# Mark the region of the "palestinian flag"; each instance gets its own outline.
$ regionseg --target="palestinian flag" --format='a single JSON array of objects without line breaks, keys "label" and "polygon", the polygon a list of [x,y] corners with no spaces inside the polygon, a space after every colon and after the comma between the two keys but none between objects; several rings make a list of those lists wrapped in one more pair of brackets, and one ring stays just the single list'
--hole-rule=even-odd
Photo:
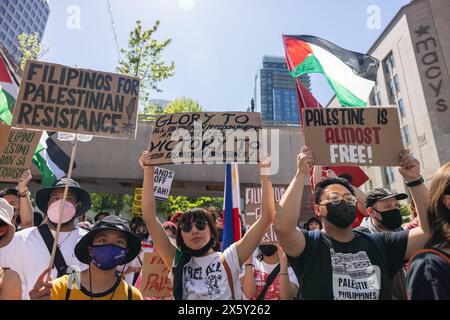
[{"label": "palestinian flag", "polygon": [[287,64],[292,76],[296,78],[304,74],[311,73],[322,73],[330,84],[342,106],[365,106],[376,79],[379,62],[378,60],[368,55],[346,50],[324,39],[318,37],[307,35],[283,35],[283,39]]},{"label": "palestinian flag", "polygon": [[[33,163],[39,168],[44,186],[48,186],[58,179],[62,178],[68,170],[70,158],[48,135],[44,130],[40,141],[33,158]],[[2,51],[0,54],[0,120],[2,120],[9,125],[11,125],[12,119],[12,111],[14,107],[19,87],[19,81],[7,59],[5,57]]]}]

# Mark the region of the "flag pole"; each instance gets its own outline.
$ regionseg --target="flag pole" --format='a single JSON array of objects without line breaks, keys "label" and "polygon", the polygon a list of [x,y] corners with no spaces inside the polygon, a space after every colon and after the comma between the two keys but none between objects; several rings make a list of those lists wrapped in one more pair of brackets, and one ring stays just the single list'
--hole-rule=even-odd
[{"label": "flag pole", "polygon": [[73,166],[76,153],[78,139],[76,134],[75,137],[72,143],[73,143],[67,178],[64,190],[63,198],[59,208],[59,217],[55,235],[52,249],[51,258],[49,264],[49,271],[47,276],[47,280],[50,278],[53,267],[59,235],[61,227],[61,222],[64,210],[64,206],[66,201],[69,188],[69,179],[71,179]]}]

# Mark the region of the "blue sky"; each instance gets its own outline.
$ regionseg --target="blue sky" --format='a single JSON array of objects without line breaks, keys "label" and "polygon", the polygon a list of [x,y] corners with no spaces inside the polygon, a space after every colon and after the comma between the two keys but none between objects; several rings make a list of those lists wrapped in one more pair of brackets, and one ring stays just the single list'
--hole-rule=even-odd
[{"label": "blue sky", "polygon": [[[171,100],[183,96],[194,98],[208,111],[244,111],[252,98],[255,74],[261,66],[262,55],[284,55],[281,34],[309,34],[322,37],[352,51],[366,52],[397,12],[408,0],[194,0],[110,0],[119,46],[127,47],[129,32],[133,29],[136,20],[141,20],[144,27],[150,28],[156,19],[161,21],[160,30],[154,35],[158,39],[173,38],[164,55],[164,59],[175,62],[175,76],[159,84],[163,93],[154,93],[151,98]],[[114,71],[117,65],[118,57],[106,0],[50,0],[50,14],[42,43],[50,49],[42,59],[52,62],[106,71]],[[321,75],[313,75],[313,93],[323,105],[331,98],[332,93]],[[372,15],[366,11],[375,4],[380,10],[380,29],[369,29],[366,22]],[[68,27],[73,21],[79,21],[79,29],[75,23]],[[77,10],[80,14],[79,20],[75,19]]]}]

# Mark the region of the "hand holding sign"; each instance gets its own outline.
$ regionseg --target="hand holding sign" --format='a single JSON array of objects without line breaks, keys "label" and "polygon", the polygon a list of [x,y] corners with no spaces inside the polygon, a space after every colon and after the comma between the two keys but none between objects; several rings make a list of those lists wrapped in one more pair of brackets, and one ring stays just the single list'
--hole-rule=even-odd
[{"label": "hand holding sign", "polygon": [[400,163],[401,167],[399,169],[400,174],[402,175],[404,179],[408,182],[414,181],[420,179],[420,163],[417,159],[413,158],[409,150],[405,149],[401,152],[400,157]]},{"label": "hand holding sign", "polygon": [[271,159],[270,155],[266,155],[268,156],[263,157],[261,162],[257,164],[257,167],[260,171],[260,175],[262,176],[266,176],[270,175],[269,172],[271,165]]},{"label": "hand holding sign", "polygon": [[142,169],[147,171],[148,169],[153,174],[155,167],[151,164],[149,162],[149,157],[148,159],[149,152],[144,150],[140,158],[139,159],[139,164]]},{"label": "hand holding sign", "polygon": [[32,177],[30,169],[23,172],[23,173],[19,179],[18,186],[18,190],[21,194],[27,191],[27,186],[30,181],[31,181]]},{"label": "hand holding sign", "polygon": [[301,149],[300,153],[297,158],[297,169],[298,173],[303,174],[307,174],[309,171],[314,165],[312,150],[310,149],[306,146],[305,146]]}]

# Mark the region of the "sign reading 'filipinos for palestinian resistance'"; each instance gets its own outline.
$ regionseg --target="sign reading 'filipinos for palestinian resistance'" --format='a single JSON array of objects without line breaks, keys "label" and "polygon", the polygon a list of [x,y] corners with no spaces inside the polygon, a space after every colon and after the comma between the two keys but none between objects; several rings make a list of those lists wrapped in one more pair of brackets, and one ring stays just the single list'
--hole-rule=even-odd
[{"label": "sign reading 'filipinos for palestinian resistance'", "polygon": [[139,90],[139,79],[128,76],[92,70],[75,68],[46,62],[27,60],[14,111],[12,125],[15,127],[68,132],[123,139],[135,139],[136,132]]},{"label": "sign reading 'filipinos for palestinian resistance'", "polygon": [[161,115],[157,117],[154,125],[148,150],[149,150],[148,163],[153,165],[157,164],[204,163],[208,164],[229,162],[248,163],[258,163],[261,117],[260,113],[218,112],[206,112],[204,113],[182,113]]},{"label": "sign reading 'filipinos for palestinian resistance'", "polygon": [[173,289],[172,286],[172,282],[169,276],[170,270],[165,264],[162,258],[156,253],[144,253],[144,260],[140,290],[144,298],[145,297],[163,298],[172,296]]},{"label": "sign reading 'filipinos for palestinian resistance'", "polygon": [[[245,188],[245,220],[247,228],[257,221],[261,214],[261,188]],[[276,243],[278,242],[273,225],[272,225],[262,239],[261,243]],[[273,187],[275,199],[275,203],[279,203],[286,189],[286,186],[277,186]]]},{"label": "sign reading 'filipinos for palestinian resistance'", "polygon": [[33,157],[42,134],[42,131],[28,130],[18,129],[12,128],[6,124],[0,124],[0,181],[11,182],[17,182],[24,171],[29,169]]},{"label": "sign reading 'filipinos for palestinian resistance'", "polygon": [[303,108],[303,121],[305,141],[305,145],[312,149],[315,165],[354,165],[377,166],[399,166],[400,158],[400,153],[403,149],[397,108],[379,108],[371,107],[363,108],[344,107],[340,108]]}]

